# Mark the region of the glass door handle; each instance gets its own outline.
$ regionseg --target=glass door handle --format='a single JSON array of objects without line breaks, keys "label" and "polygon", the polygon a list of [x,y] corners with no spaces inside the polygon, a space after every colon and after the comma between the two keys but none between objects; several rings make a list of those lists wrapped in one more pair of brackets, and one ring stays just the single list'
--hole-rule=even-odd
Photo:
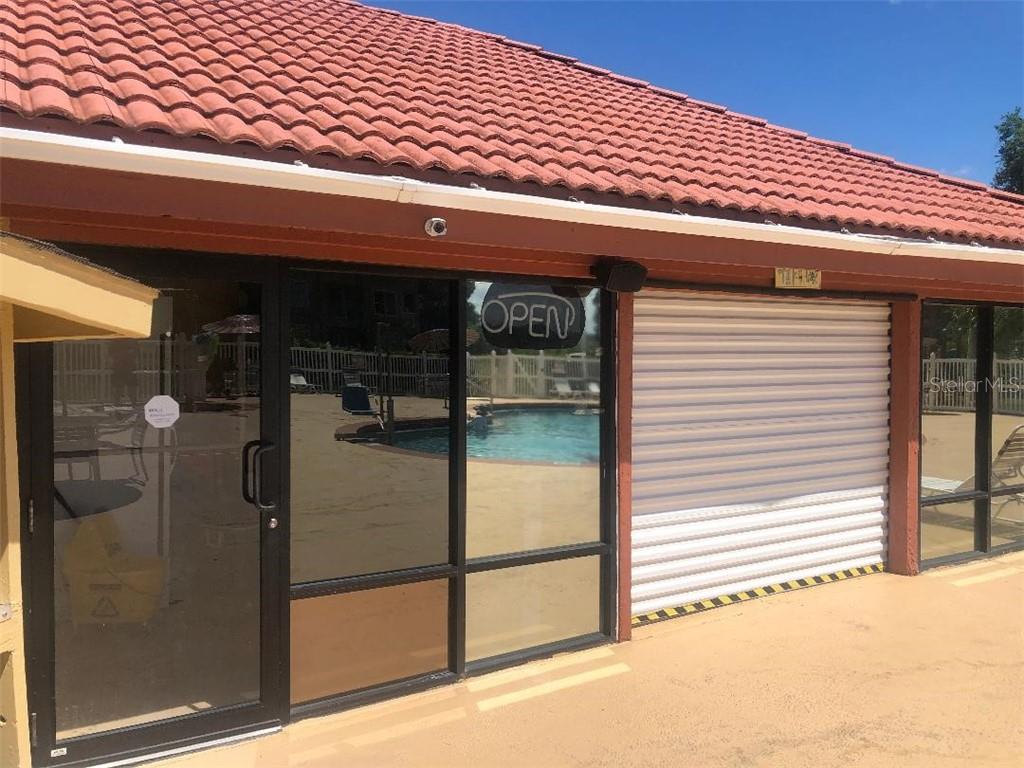
[{"label": "glass door handle", "polygon": [[245,501],[251,504],[256,504],[256,499],[253,487],[252,460],[252,451],[260,446],[260,440],[250,440],[243,445],[241,450],[242,464],[241,480],[242,488],[242,496]]},{"label": "glass door handle", "polygon": [[[269,512],[276,510],[276,503],[272,501],[265,501],[263,497],[262,485],[263,463],[263,456],[270,451],[275,450],[276,446],[272,443],[264,443],[260,442],[252,455],[253,464],[256,469],[256,473],[253,484],[254,498],[255,506],[262,511]],[[276,519],[274,524],[269,527],[276,528]]]}]

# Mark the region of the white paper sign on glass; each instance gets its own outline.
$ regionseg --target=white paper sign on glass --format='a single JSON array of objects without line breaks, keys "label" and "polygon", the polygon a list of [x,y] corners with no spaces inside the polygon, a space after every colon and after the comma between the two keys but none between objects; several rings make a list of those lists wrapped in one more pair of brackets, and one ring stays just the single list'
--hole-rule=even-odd
[{"label": "white paper sign on glass", "polygon": [[149,400],[144,407],[145,421],[155,428],[160,429],[171,427],[180,417],[180,408],[178,402],[168,395],[156,395]]}]

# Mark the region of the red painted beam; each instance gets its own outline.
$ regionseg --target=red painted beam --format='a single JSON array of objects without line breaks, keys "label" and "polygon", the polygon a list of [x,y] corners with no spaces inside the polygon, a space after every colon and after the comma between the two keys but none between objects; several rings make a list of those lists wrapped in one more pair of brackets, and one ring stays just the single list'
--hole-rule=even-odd
[{"label": "red painted beam", "polygon": [[903,575],[916,575],[919,571],[919,480],[921,302],[916,300],[892,302],[890,409],[890,467],[887,571]]}]

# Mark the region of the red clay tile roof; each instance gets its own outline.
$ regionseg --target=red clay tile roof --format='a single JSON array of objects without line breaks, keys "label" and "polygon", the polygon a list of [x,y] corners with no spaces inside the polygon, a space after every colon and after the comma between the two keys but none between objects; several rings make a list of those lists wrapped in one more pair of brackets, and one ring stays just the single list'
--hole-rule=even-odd
[{"label": "red clay tile roof", "polygon": [[252,143],[267,151],[287,146],[300,151],[450,173],[669,202],[680,207],[697,206],[908,233],[1024,245],[1024,198],[786,129],[524,44],[465,28],[346,2],[309,0],[0,0],[0,38],[3,44],[0,109],[28,118],[53,115],[79,124],[102,123],[181,136],[207,136],[224,143]]}]

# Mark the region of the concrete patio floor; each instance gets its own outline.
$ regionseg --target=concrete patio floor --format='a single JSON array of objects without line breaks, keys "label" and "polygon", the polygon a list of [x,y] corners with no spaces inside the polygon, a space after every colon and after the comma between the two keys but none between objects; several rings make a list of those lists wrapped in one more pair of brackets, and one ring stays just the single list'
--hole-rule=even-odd
[{"label": "concrete patio floor", "polygon": [[1024,552],[929,572],[915,579],[881,574],[796,591],[652,625],[636,631],[632,642],[558,657],[408,697],[339,714],[296,722],[277,734],[157,763],[164,768],[420,767],[471,768],[598,766],[929,766],[1024,766]]}]

